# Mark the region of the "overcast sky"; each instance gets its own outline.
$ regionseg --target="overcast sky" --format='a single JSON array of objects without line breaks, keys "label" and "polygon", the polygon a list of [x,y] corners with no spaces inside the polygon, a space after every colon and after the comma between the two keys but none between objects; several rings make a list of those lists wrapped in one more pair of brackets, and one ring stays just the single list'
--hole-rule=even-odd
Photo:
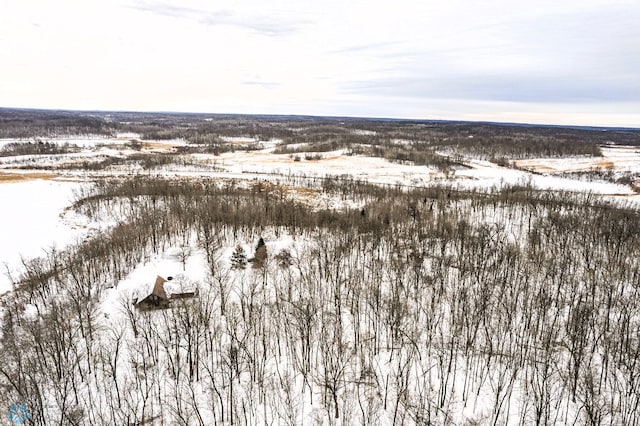
[{"label": "overcast sky", "polygon": [[331,115],[475,120],[640,127],[640,0],[484,0],[391,0],[278,0],[274,1],[134,0],[95,1],[89,0],[24,0],[4,2],[0,12],[0,106],[41,108]]}]

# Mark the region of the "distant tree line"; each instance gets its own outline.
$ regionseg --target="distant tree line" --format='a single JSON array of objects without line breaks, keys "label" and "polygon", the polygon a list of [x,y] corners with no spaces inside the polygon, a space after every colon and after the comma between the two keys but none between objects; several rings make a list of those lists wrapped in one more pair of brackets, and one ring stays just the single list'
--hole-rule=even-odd
[{"label": "distant tree line", "polygon": [[[358,150],[366,147],[395,146],[398,140],[406,141],[405,152],[398,153],[398,157],[429,155],[442,152],[467,154],[504,163],[513,159],[539,157],[560,157],[574,155],[600,155],[599,146],[607,144],[640,145],[640,131],[629,129],[597,129],[564,127],[433,121],[371,120],[315,117],[145,113],[91,113],[0,109],[0,138],[25,138],[84,134],[112,135],[118,132],[132,132],[140,134],[143,139],[183,139],[197,145],[211,146],[210,151],[223,152],[231,148],[220,137],[244,137],[260,141],[279,139],[283,143],[278,152],[286,153],[348,149]],[[379,155],[394,158],[393,150],[386,149]],[[289,144],[302,144],[290,149]]]},{"label": "distant tree line", "polygon": [[24,110],[16,110],[0,108],[0,138],[30,139],[36,137],[74,136],[81,135],[112,135],[114,129],[112,125],[101,118],[84,113],[76,112],[50,111]]},{"label": "distant tree line", "polygon": [[67,144],[58,144],[45,141],[35,140],[37,141],[25,142],[13,142],[0,147],[0,157],[32,155],[52,155],[65,154],[80,151],[79,147]]}]

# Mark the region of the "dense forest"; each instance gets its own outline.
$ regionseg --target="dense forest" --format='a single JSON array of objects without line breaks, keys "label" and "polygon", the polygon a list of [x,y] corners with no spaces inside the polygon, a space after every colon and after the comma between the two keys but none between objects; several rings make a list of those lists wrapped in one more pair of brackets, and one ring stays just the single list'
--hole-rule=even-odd
[{"label": "dense forest", "polygon": [[[160,179],[139,177],[101,180],[79,195],[72,209],[95,220],[116,219],[118,224],[75,245],[26,263],[24,275],[14,278],[15,291],[2,296],[2,331],[0,341],[0,405],[21,401],[30,406],[33,424],[111,425],[116,424],[418,424],[639,424],[640,320],[637,310],[640,294],[640,213],[630,207],[610,205],[590,195],[537,191],[524,185],[491,191],[458,191],[444,187],[410,189],[343,179],[312,179],[276,184],[258,181]],[[117,285],[134,268],[174,248],[185,261],[198,258],[205,269],[197,297],[173,303],[171,308],[140,313]],[[341,201],[339,207],[325,208],[297,200],[284,190],[288,186]],[[254,244],[256,253],[238,250]],[[107,303],[117,303],[117,309],[106,310]]]}]

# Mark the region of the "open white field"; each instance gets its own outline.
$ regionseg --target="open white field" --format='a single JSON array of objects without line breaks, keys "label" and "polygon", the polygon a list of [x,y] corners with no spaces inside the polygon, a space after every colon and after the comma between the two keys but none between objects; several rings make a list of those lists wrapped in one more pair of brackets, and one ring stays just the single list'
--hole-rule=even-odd
[{"label": "open white field", "polygon": [[[446,174],[432,167],[395,163],[379,158],[348,155],[341,151],[308,154],[321,156],[319,160],[305,160],[303,154],[298,162],[291,155],[279,154],[271,154],[269,150],[244,153],[226,153],[216,157],[210,156],[200,156],[201,160],[215,161],[216,166],[237,177],[248,174],[298,175],[315,176],[347,176],[376,183],[385,184],[415,186],[425,186],[436,183],[447,184],[461,188],[499,188],[506,185],[518,185],[527,184],[539,189],[590,192],[605,195],[629,197],[635,195],[635,191],[628,185],[603,182],[587,182],[582,180],[536,173],[500,166],[488,161],[472,159],[464,159],[464,164],[469,168],[456,170]],[[635,149],[607,149],[607,157],[584,159],[592,164],[615,159],[617,165],[626,165],[631,170],[640,170],[640,156]],[[551,168],[558,164],[574,164],[581,160],[538,159],[536,164],[540,164],[541,169],[547,161]]]},{"label": "open white field", "polygon": [[[119,159],[121,163],[136,156],[159,154],[175,154],[177,149],[189,147],[185,140],[139,140],[137,134],[123,134],[112,138],[68,138],[46,139],[49,144],[78,146],[80,151],[50,155],[29,155],[0,157],[0,173],[41,173],[47,168],[57,175],[82,179],[136,173],[175,176],[214,176],[223,178],[252,179],[257,177],[298,176],[320,177],[345,176],[382,184],[421,186],[444,183],[463,188],[498,188],[505,185],[524,184],[546,190],[587,191],[599,194],[629,197],[637,194],[633,186],[601,181],[588,181],[558,175],[564,173],[598,171],[610,171],[620,173],[640,173],[640,148],[625,146],[602,146],[603,157],[540,158],[513,161],[515,168],[501,167],[489,161],[460,157],[464,166],[445,173],[433,167],[386,161],[382,158],[347,154],[345,150],[291,154],[273,154],[277,140],[260,141],[249,138],[225,138],[229,143],[238,144],[238,150],[217,155],[200,153],[179,154],[181,165],[172,162],[144,170],[131,164],[115,164],[99,169],[90,166],[104,160]],[[4,139],[0,141],[0,147],[20,141]],[[242,149],[253,144],[259,149],[247,150]],[[79,164],[87,165],[86,169],[78,168]],[[131,146],[132,141],[139,145],[135,148]]]},{"label": "open white field", "polygon": [[[634,190],[628,185],[604,182],[592,182],[566,177],[556,176],[544,173],[532,173],[525,170],[519,170],[498,166],[491,162],[478,160],[470,160],[466,163],[472,168],[456,172],[454,181],[477,188],[488,187],[500,187],[506,184],[527,184],[539,189],[548,190],[559,190],[577,192],[590,192],[603,195],[622,196],[629,196],[635,194]],[[545,160],[540,160],[540,169],[544,168]],[[554,164],[555,159],[548,159],[550,164]],[[566,163],[572,164],[574,160],[565,160]],[[591,162],[603,161],[590,159]],[[465,182],[465,178],[470,180]]]},{"label": "open white field", "polygon": [[515,161],[515,165],[521,168],[538,172],[552,174],[570,172],[603,171],[621,171],[640,172],[640,148],[632,146],[607,146],[601,148],[602,152],[602,157],[584,157],[562,158],[552,159],[548,158],[544,158],[520,160]]},{"label": "open white field", "polygon": [[0,184],[0,198],[2,202],[0,226],[0,234],[2,242],[0,246],[0,262],[2,269],[0,276],[0,294],[11,289],[11,283],[7,273],[12,274],[16,279],[21,269],[22,259],[44,256],[51,248],[61,248],[86,234],[86,229],[65,219],[64,214],[65,208],[72,203],[74,191],[81,187],[81,183],[38,179],[5,182]]}]

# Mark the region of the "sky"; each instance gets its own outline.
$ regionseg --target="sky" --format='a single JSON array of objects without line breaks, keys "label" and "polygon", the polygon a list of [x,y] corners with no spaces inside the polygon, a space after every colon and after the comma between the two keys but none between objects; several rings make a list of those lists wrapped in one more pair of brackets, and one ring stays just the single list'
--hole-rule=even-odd
[{"label": "sky", "polygon": [[0,106],[31,108],[321,115],[514,122],[605,126],[640,127],[640,0],[488,0],[482,1],[460,0],[277,0],[273,1],[135,0],[22,0],[4,2],[0,16]]}]

